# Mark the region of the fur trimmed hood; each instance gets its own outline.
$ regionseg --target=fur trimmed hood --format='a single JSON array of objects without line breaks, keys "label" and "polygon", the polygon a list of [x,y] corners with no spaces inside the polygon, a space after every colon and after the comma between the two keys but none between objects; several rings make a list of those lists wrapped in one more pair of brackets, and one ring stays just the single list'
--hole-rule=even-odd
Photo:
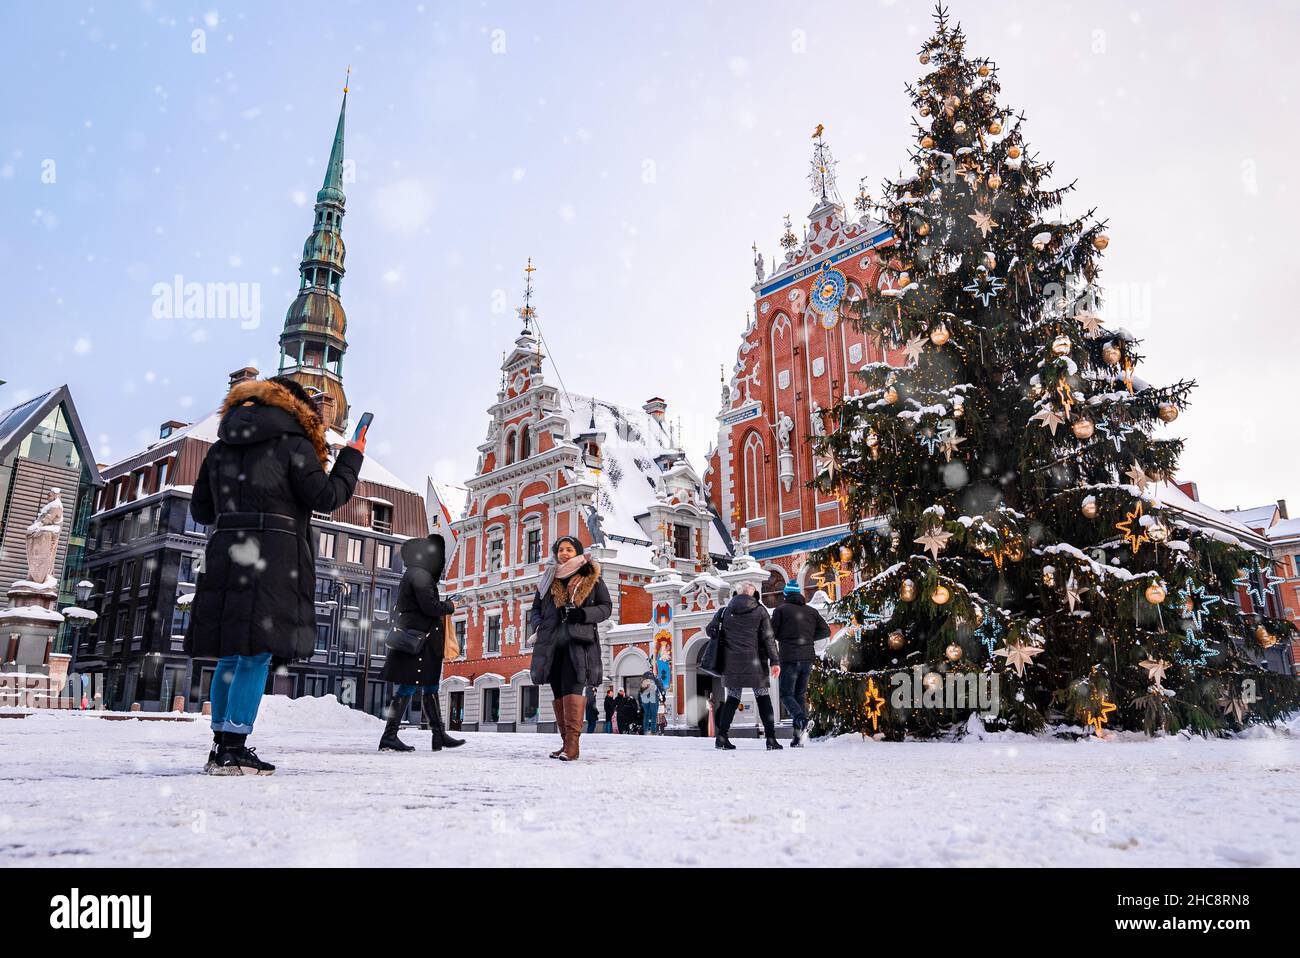
[{"label": "fur trimmed hood", "polygon": [[302,401],[281,385],[267,380],[248,380],[237,384],[231,388],[221,407],[221,417],[224,422],[232,410],[249,403],[280,409],[289,414],[300,426],[312,444],[323,467],[328,464],[329,450],[326,440],[326,427],[320,416],[311,405]]},{"label": "fur trimmed hood", "polygon": [[563,607],[569,600],[576,606],[581,606],[591,594],[602,573],[599,564],[593,559],[589,559],[584,570],[574,574],[566,583],[559,580],[553,581],[550,588],[550,594],[553,602],[557,608]]}]

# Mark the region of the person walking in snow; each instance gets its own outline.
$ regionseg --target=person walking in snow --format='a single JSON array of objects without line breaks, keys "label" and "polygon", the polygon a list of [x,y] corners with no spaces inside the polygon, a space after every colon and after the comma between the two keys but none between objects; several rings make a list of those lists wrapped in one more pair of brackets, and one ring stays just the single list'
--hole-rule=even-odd
[{"label": "person walking in snow", "polygon": [[381,678],[398,686],[386,710],[386,724],[378,750],[403,752],[415,750],[400,740],[398,730],[412,698],[418,692],[421,696],[421,709],[432,734],[432,751],[457,747],[465,743],[447,734],[441,711],[439,689],[445,649],[445,617],[455,611],[454,603],[440,597],[438,585],[445,564],[445,541],[441,535],[433,534],[424,539],[411,539],[402,545],[401,554],[405,568],[394,607],[395,627],[410,636],[423,637],[419,652],[414,654],[389,647]]},{"label": "person walking in snow", "polygon": [[815,642],[830,637],[829,626],[817,610],[808,605],[797,583],[791,579],[783,589],[784,602],[774,610],[771,616],[773,630],[779,647],[780,678],[780,699],[792,717],[793,731],[792,747],[801,748],[807,739],[807,714],[806,693],[815,656]]},{"label": "person walking in snow", "polygon": [[332,513],[352,497],[363,461],[365,437],[340,450],[330,471],[326,426],[310,395],[294,379],[277,377],[234,384],[222,404],[218,438],[209,449],[194,485],[190,510],[195,522],[211,527],[203,572],[198,579],[185,646],[188,655],[218,660],[211,684],[211,719],[214,741],[204,772],[219,775],[272,774],[276,766],[260,759],[245,743],[253,728],[271,665],[310,657],[316,643],[315,562],[311,522],[312,512]]},{"label": "person walking in snow", "polygon": [[648,674],[642,678],[639,693],[639,701],[642,713],[642,733],[648,735],[657,733],[658,697],[659,693],[657,683]]},{"label": "person walking in snow", "polygon": [[611,734],[613,730],[614,713],[616,700],[611,689],[607,689],[603,706],[605,727],[603,731],[607,734]]},{"label": "person walking in snow", "polygon": [[612,600],[602,579],[599,565],[584,554],[584,546],[573,536],[562,536],[552,546],[552,560],[547,563],[529,612],[529,630],[535,634],[530,676],[537,685],[550,683],[556,719],[563,745],[550,756],[565,761],[577,761],[586,700],[584,689],[600,685],[603,677],[600,646],[596,625],[612,615]]},{"label": "person walking in snow", "polygon": [[712,637],[719,637],[719,658],[726,698],[719,711],[716,722],[715,748],[729,750],[735,749],[728,736],[731,722],[740,704],[744,688],[753,688],[766,738],[767,750],[782,750],[776,738],[774,712],[770,694],[769,677],[780,677],[779,655],[768,611],[756,598],[757,586],[751,583],[743,583],[720,615],[716,615],[705,631]]},{"label": "person walking in snow", "polygon": [[599,720],[600,713],[597,704],[597,697],[595,687],[589,687],[586,691],[586,714],[587,728],[586,730],[588,734],[594,733],[596,725]]}]

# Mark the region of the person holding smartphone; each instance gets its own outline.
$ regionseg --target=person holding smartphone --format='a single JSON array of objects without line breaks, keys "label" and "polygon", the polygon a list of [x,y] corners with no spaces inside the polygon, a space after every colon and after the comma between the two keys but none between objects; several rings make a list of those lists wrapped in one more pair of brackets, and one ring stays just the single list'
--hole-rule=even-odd
[{"label": "person holding smartphone", "polygon": [[316,645],[315,558],[311,513],[331,513],[351,499],[363,462],[365,439],[363,432],[338,453],[331,467],[325,422],[311,396],[295,380],[279,376],[264,380],[250,380],[234,384],[223,403],[217,441],[209,449],[192,491],[191,514],[196,522],[211,527],[203,571],[198,580],[185,645],[188,655],[218,660],[211,684],[211,718],[214,741],[204,772],[219,775],[267,775],[276,770],[247,746],[272,664],[308,658]]}]

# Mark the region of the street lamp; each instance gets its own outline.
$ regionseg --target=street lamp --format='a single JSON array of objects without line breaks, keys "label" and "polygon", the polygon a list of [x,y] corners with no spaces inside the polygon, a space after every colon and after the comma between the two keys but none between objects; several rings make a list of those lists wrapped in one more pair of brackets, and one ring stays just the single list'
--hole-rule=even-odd
[{"label": "street lamp", "polygon": [[340,678],[339,691],[339,700],[342,704],[343,683],[346,678],[346,652],[343,640],[342,625],[344,604],[350,594],[350,585],[342,580],[335,580],[330,591],[332,611],[332,626],[335,636],[339,659]]}]

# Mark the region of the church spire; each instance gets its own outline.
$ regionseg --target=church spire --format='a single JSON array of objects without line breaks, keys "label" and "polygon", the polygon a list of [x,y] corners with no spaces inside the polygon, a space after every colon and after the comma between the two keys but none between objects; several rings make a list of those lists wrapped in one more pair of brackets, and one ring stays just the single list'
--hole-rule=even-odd
[{"label": "church spire", "polygon": [[343,358],[347,350],[346,334],[347,318],[340,299],[341,284],[344,274],[345,248],[340,234],[346,199],[342,189],[344,178],[344,134],[348,86],[345,82],[336,130],[322,187],[316,197],[313,228],[304,245],[300,268],[300,287],[298,295],[288,309],[280,339],[280,373],[291,377],[307,388],[324,394],[323,413],[327,425],[341,433],[347,429],[349,409],[342,379]]},{"label": "church spire", "polygon": [[809,179],[816,201],[812,216],[828,206],[843,208],[843,202],[838,192],[835,171],[837,163],[823,138],[824,126],[819,123],[813,133],[814,147]]}]

